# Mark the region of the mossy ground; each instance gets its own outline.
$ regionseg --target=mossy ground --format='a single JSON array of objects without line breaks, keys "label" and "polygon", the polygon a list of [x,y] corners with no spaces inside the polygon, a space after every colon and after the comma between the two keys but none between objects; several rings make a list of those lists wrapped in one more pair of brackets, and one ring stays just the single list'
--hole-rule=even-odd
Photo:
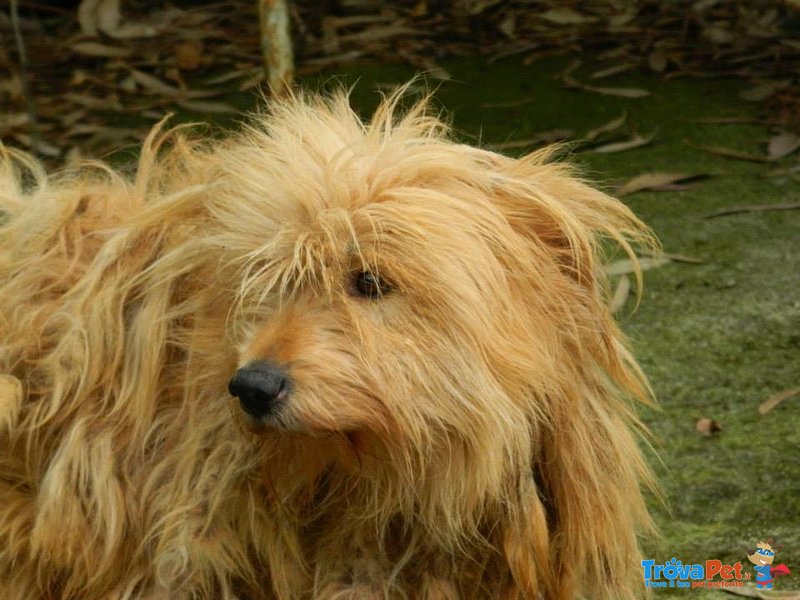
[{"label": "mossy ground", "polygon": [[[698,150],[686,143],[723,146],[762,155],[769,132],[765,127],[751,124],[720,125],[698,122],[711,117],[757,117],[757,107],[738,99],[744,84],[737,80],[665,80],[641,74],[629,74],[599,83],[605,86],[636,86],[651,90],[651,97],[627,99],[564,88],[555,76],[567,63],[558,59],[526,66],[512,60],[489,65],[475,60],[446,63],[454,79],[441,85],[434,96],[465,140],[484,144],[531,138],[536,132],[570,128],[577,138],[627,111],[627,123],[644,135],[657,130],[654,142],[639,149],[610,154],[575,152],[573,157],[595,181],[610,188],[613,183],[646,172],[680,172],[712,175],[690,189],[672,192],[640,192],[624,199],[657,234],[666,252],[702,258],[703,264],[674,263],[646,272],[644,295],[639,309],[622,323],[660,401],[660,410],[649,410],[642,416],[655,434],[659,459],[651,457],[666,499],[666,507],[653,499],[652,510],[661,532],[661,540],[646,542],[646,555],[661,563],[675,556],[685,564],[717,559],[727,563],[743,562],[745,573],[753,573],[744,551],[758,540],[774,537],[786,546],[775,557],[794,571],[777,582],[777,589],[800,589],[800,398],[789,399],[763,417],[756,410],[762,401],[776,392],[800,385],[800,211],[753,212],[712,219],[703,218],[712,211],[736,205],[769,204],[799,199],[800,185],[789,180],[765,176],[774,166],[728,159]],[[398,65],[362,64],[334,74],[333,79],[354,87],[353,103],[367,115],[376,102],[378,84],[399,84],[409,79],[414,71]],[[695,432],[695,421],[702,416],[716,420],[723,430],[707,438]],[[720,598],[721,592],[662,590],[655,596],[690,594],[692,598]],[[331,73],[303,82],[310,87],[326,86]],[[515,107],[488,107],[484,105],[529,100]],[[249,99],[241,95],[236,99],[244,108]]]},{"label": "mossy ground", "polygon": [[[789,180],[765,176],[774,166],[729,159],[699,150],[686,143],[721,146],[763,155],[768,129],[754,124],[719,125],[699,122],[712,117],[757,117],[757,107],[738,99],[743,83],[737,80],[662,80],[651,76],[627,74],[600,85],[643,87],[653,92],[650,97],[627,99],[567,89],[554,77],[566,63],[558,60],[526,66],[512,60],[488,66],[473,60],[446,64],[454,79],[440,86],[435,96],[464,138],[486,144],[529,138],[539,131],[570,128],[578,137],[628,111],[628,124],[643,134],[658,130],[654,142],[638,149],[608,154],[576,152],[573,157],[598,183],[607,185],[646,172],[680,172],[712,175],[689,189],[672,192],[640,192],[624,199],[657,234],[666,252],[702,258],[703,264],[674,263],[646,272],[644,295],[639,309],[622,323],[660,401],[660,409],[643,414],[655,437],[660,460],[653,460],[667,503],[651,502],[662,539],[646,543],[646,554],[660,563],[675,557],[687,564],[717,559],[729,564],[742,561],[745,573],[754,573],[744,551],[758,540],[774,537],[786,546],[778,552],[775,564],[786,563],[794,573],[777,581],[777,589],[800,589],[800,398],[789,399],[763,417],[756,410],[762,401],[776,392],[800,385],[800,211],[753,212],[706,220],[706,214],[729,206],[786,202],[800,197],[800,185]],[[353,99],[366,113],[376,100],[376,85],[403,83],[413,72],[397,65],[363,65],[339,74],[346,84],[358,80]],[[723,429],[709,438],[694,431],[699,417],[713,418]],[[662,590],[656,596],[691,594],[692,598],[721,597],[721,592]],[[513,107],[485,107],[528,99],[527,103]]]}]

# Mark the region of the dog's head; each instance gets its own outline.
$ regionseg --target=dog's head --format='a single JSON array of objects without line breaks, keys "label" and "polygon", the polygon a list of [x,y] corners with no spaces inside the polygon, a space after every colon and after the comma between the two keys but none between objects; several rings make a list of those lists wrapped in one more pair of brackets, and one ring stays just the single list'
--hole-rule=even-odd
[{"label": "dog's head", "polygon": [[553,460],[542,448],[559,442],[560,430],[577,419],[599,422],[620,396],[647,393],[610,317],[600,258],[605,240],[615,241],[630,253],[629,241],[647,240],[647,231],[625,206],[580,181],[566,165],[550,162],[550,151],[542,151],[517,160],[448,140],[445,126],[420,104],[401,114],[398,95],[386,101],[369,124],[361,123],[343,94],[329,101],[293,99],[277,105],[260,123],[218,155],[224,176],[213,210],[225,233],[214,241],[233,258],[240,286],[235,312],[239,365],[229,384],[247,421],[268,433],[357,438],[405,474],[409,483],[442,478],[464,502],[482,502],[539,461]]}]

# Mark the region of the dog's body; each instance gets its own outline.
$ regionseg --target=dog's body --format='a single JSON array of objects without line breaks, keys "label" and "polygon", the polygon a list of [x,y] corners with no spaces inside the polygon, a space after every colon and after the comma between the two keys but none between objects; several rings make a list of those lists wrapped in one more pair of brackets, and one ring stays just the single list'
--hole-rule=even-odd
[{"label": "dog's body", "polygon": [[646,385],[610,317],[598,258],[601,239],[646,241],[646,230],[624,206],[579,181],[541,152],[519,161],[446,141],[441,124],[418,107],[399,117],[390,98],[369,125],[362,125],[341,94],[330,101],[294,99],[281,103],[244,133],[206,145],[156,131],[146,141],[136,176],[129,180],[98,166],[49,180],[28,162],[37,184],[23,189],[18,160],[6,155],[0,175],[0,558],[0,595],[7,600],[55,599],[470,598],[621,598],[639,595],[637,531],[650,526],[639,487],[647,472],[631,430],[639,428],[629,400],[648,398]]}]

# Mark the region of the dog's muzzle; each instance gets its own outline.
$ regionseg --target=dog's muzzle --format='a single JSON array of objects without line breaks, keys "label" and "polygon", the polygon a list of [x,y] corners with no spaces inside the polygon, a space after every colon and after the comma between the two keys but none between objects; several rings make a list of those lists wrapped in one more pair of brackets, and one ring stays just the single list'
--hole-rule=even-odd
[{"label": "dog's muzzle", "polygon": [[291,382],[285,369],[279,365],[268,361],[253,361],[237,371],[229,383],[229,392],[239,399],[243,410],[253,417],[258,418],[264,418],[273,415],[286,400],[290,394]]}]

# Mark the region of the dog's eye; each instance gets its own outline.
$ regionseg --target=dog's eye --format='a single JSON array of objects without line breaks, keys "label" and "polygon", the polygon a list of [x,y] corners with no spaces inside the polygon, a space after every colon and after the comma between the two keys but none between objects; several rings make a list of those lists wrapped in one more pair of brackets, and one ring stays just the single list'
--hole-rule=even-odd
[{"label": "dog's eye", "polygon": [[391,285],[384,279],[369,271],[360,271],[353,274],[352,287],[352,294],[371,299],[377,299],[391,291]]}]

